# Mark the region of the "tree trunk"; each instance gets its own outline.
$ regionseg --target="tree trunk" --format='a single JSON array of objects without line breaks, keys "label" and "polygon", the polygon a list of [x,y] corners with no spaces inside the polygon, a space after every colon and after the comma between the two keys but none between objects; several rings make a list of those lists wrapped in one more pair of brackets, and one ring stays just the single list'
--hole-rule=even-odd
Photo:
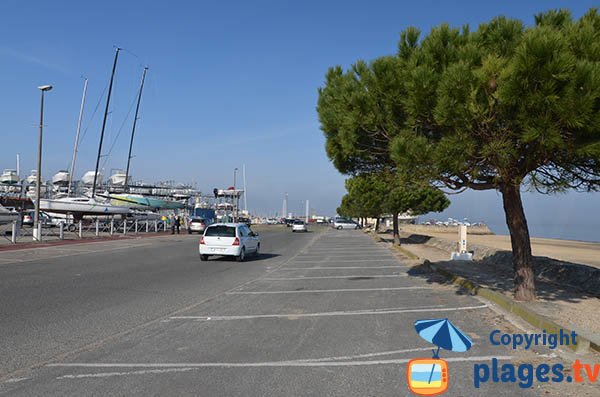
[{"label": "tree trunk", "polygon": [[376,219],[375,229],[375,233],[377,233],[379,229],[380,219],[378,216]]},{"label": "tree trunk", "polygon": [[401,245],[400,237],[399,232],[399,224],[398,219],[399,213],[397,212],[393,214],[393,237],[394,245]]},{"label": "tree trunk", "polygon": [[535,300],[535,280],[529,232],[527,222],[523,208],[521,197],[519,184],[505,184],[501,189],[506,220],[507,225],[510,233],[513,257],[514,278],[515,290],[515,299],[523,301]]}]

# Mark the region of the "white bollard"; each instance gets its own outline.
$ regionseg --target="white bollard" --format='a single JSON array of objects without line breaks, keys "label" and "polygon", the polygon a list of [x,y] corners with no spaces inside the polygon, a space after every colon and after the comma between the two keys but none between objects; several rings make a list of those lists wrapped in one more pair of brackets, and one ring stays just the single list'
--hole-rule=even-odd
[{"label": "white bollard", "polygon": [[37,227],[33,230],[33,240],[36,241],[41,242],[42,240],[42,227],[41,223],[38,223]]},{"label": "white bollard", "polygon": [[125,235],[127,231],[127,222],[126,218],[123,222],[123,234]]},{"label": "white bollard", "polygon": [[165,222],[167,221],[163,222],[164,228],[165,233],[167,230],[167,222]]},{"label": "white bollard", "polygon": [[135,230],[134,233],[137,234],[138,232],[138,221],[139,220],[135,219],[134,226],[135,226]]},{"label": "white bollard", "polygon": [[16,243],[17,233],[17,223],[15,220],[12,224],[11,238],[11,242],[14,244]]},{"label": "white bollard", "polygon": [[79,238],[83,238],[83,233],[82,222],[80,219],[79,224],[79,233],[78,231]]},{"label": "white bollard", "polygon": [[95,236],[99,236],[99,223],[98,219],[96,219],[95,226]]},{"label": "white bollard", "polygon": [[59,238],[60,240],[64,240],[64,228],[65,224],[64,222],[60,222],[59,227]]},{"label": "white bollard", "polygon": [[149,223],[147,219],[145,223],[145,228],[147,234],[149,231]]},{"label": "white bollard", "polygon": [[157,220],[154,220],[154,231],[157,232],[158,232],[158,224]]},{"label": "white bollard", "polygon": [[110,230],[110,235],[112,236],[114,233],[114,219],[111,219]]},{"label": "white bollard", "polygon": [[467,251],[467,225],[459,225],[458,232],[458,242],[457,244],[458,248],[458,252],[452,252],[450,260],[462,260],[471,261],[473,254]]}]

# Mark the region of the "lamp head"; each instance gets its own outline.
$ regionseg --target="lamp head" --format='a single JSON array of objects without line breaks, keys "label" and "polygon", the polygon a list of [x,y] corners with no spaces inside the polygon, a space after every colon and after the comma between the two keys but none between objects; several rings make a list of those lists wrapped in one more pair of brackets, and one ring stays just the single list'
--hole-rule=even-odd
[{"label": "lamp head", "polygon": [[38,89],[40,89],[42,91],[49,91],[54,87],[51,85],[41,85],[43,86],[39,86]]}]

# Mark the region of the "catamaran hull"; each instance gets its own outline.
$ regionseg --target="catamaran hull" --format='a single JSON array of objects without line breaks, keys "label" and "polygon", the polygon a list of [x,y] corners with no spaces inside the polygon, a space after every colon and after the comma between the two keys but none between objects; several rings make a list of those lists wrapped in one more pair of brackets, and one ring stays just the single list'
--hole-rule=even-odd
[{"label": "catamaran hull", "polygon": [[165,200],[148,197],[127,194],[125,195],[110,195],[112,205],[125,206],[132,208],[149,209],[181,209],[185,207],[185,203],[179,201],[169,200]]},{"label": "catamaran hull", "polygon": [[40,209],[48,212],[65,213],[85,215],[112,215],[127,214],[130,212],[129,208],[117,206],[110,204],[98,202],[79,202],[45,199],[40,199]]}]

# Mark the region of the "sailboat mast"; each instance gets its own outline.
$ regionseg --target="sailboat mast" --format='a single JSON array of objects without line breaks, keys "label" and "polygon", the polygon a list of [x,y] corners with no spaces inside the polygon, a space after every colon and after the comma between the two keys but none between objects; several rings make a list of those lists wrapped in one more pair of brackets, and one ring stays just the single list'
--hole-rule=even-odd
[{"label": "sailboat mast", "polygon": [[244,163],[243,165],[243,180],[244,198],[244,209],[246,212],[246,214],[248,210],[247,205],[247,198],[246,179],[246,168]]},{"label": "sailboat mast", "polygon": [[86,77],[84,84],[83,92],[78,121],[76,134],[74,146],[73,155],[70,169],[69,174],[69,180],[67,196],[70,196],[71,194],[72,185],[75,168],[75,164],[77,155],[80,132],[82,121],[83,113],[85,102],[88,84],[88,80]]},{"label": "sailboat mast", "polygon": [[120,48],[117,47],[114,60],[108,92],[106,105],[104,115],[101,132],[99,145],[96,165],[95,170],[93,186],[92,191],[92,197],[96,196],[95,195],[96,187],[98,176],[100,159],[106,123],[110,102],[111,95],[114,78]]},{"label": "sailboat mast", "polygon": [[127,164],[125,177],[125,181],[124,190],[127,191],[129,190],[128,181],[129,176],[130,164],[132,156],[132,148],[136,126],[137,122],[142,93],[144,85],[145,78],[148,68],[149,67],[144,67],[143,74],[141,80],[136,109],[133,124],[130,142],[129,149]]}]

